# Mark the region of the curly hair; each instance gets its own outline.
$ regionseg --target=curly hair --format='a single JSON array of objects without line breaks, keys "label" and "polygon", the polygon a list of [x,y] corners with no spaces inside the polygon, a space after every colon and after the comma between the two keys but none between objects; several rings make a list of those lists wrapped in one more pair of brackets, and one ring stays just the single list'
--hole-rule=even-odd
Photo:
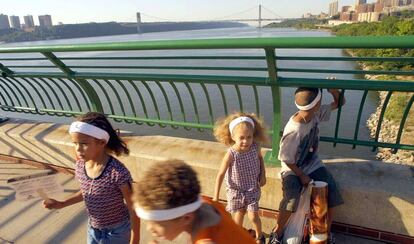
[{"label": "curly hair", "polygon": [[117,156],[121,155],[122,154],[128,155],[129,154],[129,150],[125,142],[119,137],[118,133],[114,130],[112,126],[104,114],[96,112],[88,112],[88,113],[81,115],[76,118],[77,121],[84,122],[95,126],[106,131],[108,133],[110,137],[108,142],[106,146],[109,150]]},{"label": "curly hair", "polygon": [[160,162],[152,166],[145,172],[143,177],[135,185],[133,198],[142,208],[150,210],[158,210],[174,208],[194,202],[198,199],[200,192],[200,184],[198,180],[196,172],[187,164],[180,160],[168,160],[166,161]]},{"label": "curly hair", "polygon": [[217,140],[225,145],[230,146],[236,143],[232,140],[231,135],[229,128],[229,125],[231,121],[239,117],[244,116],[251,118],[254,122],[254,131],[253,135],[255,143],[264,144],[268,142],[268,138],[266,132],[266,128],[263,120],[253,113],[235,112],[227,116],[219,119],[215,122],[214,131],[214,135]]}]

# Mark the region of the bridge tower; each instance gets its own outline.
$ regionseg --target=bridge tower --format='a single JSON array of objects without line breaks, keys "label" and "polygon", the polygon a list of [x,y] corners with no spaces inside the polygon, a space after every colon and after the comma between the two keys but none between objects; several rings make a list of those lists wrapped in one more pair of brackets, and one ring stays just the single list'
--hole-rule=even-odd
[{"label": "bridge tower", "polygon": [[259,28],[261,28],[261,20],[262,22],[261,11],[262,6],[263,5],[259,4],[259,19],[258,20],[259,24]]},{"label": "bridge tower", "polygon": [[140,34],[142,33],[141,26],[141,17],[140,12],[138,12],[136,13],[137,21],[137,33]]}]

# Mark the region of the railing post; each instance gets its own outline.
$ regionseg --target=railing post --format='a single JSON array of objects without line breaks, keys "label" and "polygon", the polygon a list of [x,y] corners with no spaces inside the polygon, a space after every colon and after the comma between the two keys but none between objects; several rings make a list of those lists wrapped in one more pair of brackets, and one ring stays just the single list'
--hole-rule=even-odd
[{"label": "railing post", "polygon": [[50,52],[42,52],[43,55],[51,62],[63,72],[64,72],[68,79],[72,79],[76,81],[82,88],[85,92],[91,104],[92,111],[97,112],[103,113],[104,112],[101,101],[100,100],[98,95],[91,85],[84,79],[80,79],[75,77],[76,72],[75,72],[68,67],[57,57],[52,53]]},{"label": "railing post", "polygon": [[265,48],[266,59],[267,63],[268,71],[268,82],[271,86],[273,106],[273,119],[272,128],[273,132],[271,145],[272,147],[272,151],[268,151],[265,156],[264,159],[267,164],[275,165],[280,165],[278,158],[280,140],[281,124],[282,120],[281,119],[281,89],[278,83],[277,78],[277,73],[275,49],[273,48]]},{"label": "railing post", "polygon": [[[13,74],[13,71],[8,68],[2,64],[0,63],[1,76],[4,77],[6,77]],[[0,123],[2,123],[8,120],[8,118],[6,117],[0,116]]]}]

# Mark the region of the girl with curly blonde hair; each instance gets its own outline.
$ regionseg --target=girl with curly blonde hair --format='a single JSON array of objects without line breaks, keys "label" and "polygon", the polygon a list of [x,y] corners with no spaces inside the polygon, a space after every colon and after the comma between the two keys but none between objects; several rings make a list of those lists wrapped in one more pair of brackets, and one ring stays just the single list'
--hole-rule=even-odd
[{"label": "girl with curly blonde hair", "polygon": [[214,130],[214,135],[218,141],[230,147],[229,148],[222,161],[216,180],[213,200],[217,201],[223,180],[225,179],[228,204],[226,208],[229,212],[234,214],[234,220],[238,225],[242,225],[246,210],[248,217],[254,226],[256,237],[256,242],[261,244],[266,242],[262,230],[261,221],[258,213],[261,190],[260,189],[266,182],[263,158],[260,152],[260,145],[267,142],[264,123],[254,114],[237,112],[217,121]]}]

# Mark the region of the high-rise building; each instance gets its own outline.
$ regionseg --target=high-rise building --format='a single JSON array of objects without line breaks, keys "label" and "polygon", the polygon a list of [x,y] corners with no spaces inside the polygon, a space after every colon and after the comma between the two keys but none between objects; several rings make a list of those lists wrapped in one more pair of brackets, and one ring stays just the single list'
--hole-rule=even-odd
[{"label": "high-rise building", "polygon": [[392,7],[399,6],[400,6],[400,0],[391,0],[391,5]]},{"label": "high-rise building", "polygon": [[22,28],[21,27],[20,20],[19,16],[10,16],[9,18],[11,26],[11,28],[18,29]]},{"label": "high-rise building", "polygon": [[366,4],[366,0],[356,0],[355,6],[356,5]]},{"label": "high-rise building", "polygon": [[333,16],[337,14],[338,12],[338,1],[335,1],[329,4],[329,13],[328,11],[329,16]]},{"label": "high-rise building", "polygon": [[350,6],[342,6],[342,8],[341,12],[348,12],[353,8]]},{"label": "high-rise building", "polygon": [[385,6],[381,3],[375,3],[374,10],[374,12],[382,12],[384,7]]},{"label": "high-rise building", "polygon": [[7,15],[1,14],[0,15],[0,29],[8,29],[10,28],[9,19]]},{"label": "high-rise building", "polygon": [[52,23],[51,15],[40,15],[39,17],[38,15],[39,21],[39,26],[42,27],[51,27],[53,26]]},{"label": "high-rise building", "polygon": [[32,28],[34,27],[34,23],[33,16],[31,15],[26,15],[28,16],[24,16],[24,20],[25,28]]}]

